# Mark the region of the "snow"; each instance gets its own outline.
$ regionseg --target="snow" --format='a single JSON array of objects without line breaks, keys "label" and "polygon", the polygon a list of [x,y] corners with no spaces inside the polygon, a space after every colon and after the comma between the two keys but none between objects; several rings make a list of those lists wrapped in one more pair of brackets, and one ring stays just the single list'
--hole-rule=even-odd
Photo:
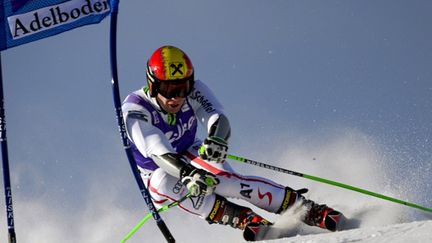
[{"label": "snow", "polygon": [[[66,243],[85,242],[93,243],[106,242],[119,242],[147,212],[140,194],[136,192],[136,187],[129,171],[125,170],[125,175],[117,176],[118,171],[112,170],[115,174],[107,173],[96,174],[94,180],[85,185],[89,189],[76,207],[72,209],[62,200],[54,197],[49,193],[42,193],[37,198],[15,193],[14,202],[17,236],[19,242],[35,242],[35,238],[47,243],[62,242]],[[374,138],[357,131],[345,131],[345,133],[323,138],[312,137],[306,141],[316,141],[312,144],[303,144],[285,138],[286,144],[273,148],[261,156],[258,148],[251,148],[250,151],[258,151],[255,155],[251,152],[243,156],[277,166],[341,182],[428,207],[432,207],[428,184],[429,180],[410,177],[399,174],[394,171],[394,159],[383,156]],[[319,203],[324,203],[342,212],[350,219],[351,226],[355,229],[334,233],[329,233],[324,230],[304,225],[289,215],[290,211],[283,215],[275,215],[255,208],[256,211],[278,225],[286,228],[292,221],[299,231],[291,237],[278,240],[269,240],[265,242],[428,242],[432,242],[432,215],[413,208],[332,186],[247,165],[231,163],[238,170],[248,174],[264,176],[297,189],[305,187],[310,189],[304,196]],[[199,243],[244,242],[240,231],[227,226],[209,224],[195,216],[174,208],[160,214],[178,242]],[[153,220],[149,220],[127,243],[155,242],[165,242],[163,237]],[[34,182],[43,177],[38,174],[34,175],[19,167],[14,171],[17,177],[31,176]],[[7,227],[0,227],[0,242],[7,236]],[[0,224],[6,222],[4,213],[0,213]],[[104,182],[109,182],[117,186],[107,187]],[[252,207],[243,201],[237,201],[241,204]],[[0,201],[0,208],[4,208],[4,201]],[[131,180],[125,182],[125,177]],[[194,229],[191,235],[190,227]],[[47,186],[41,183],[40,187]]]},{"label": "snow", "polygon": [[[291,229],[289,233],[290,237],[277,240],[267,240],[262,242],[381,242],[432,242],[432,213],[351,191],[290,176],[288,185],[298,189],[304,187],[311,189],[305,196],[316,202],[325,204],[344,213],[347,218],[347,230],[333,233],[314,227],[307,226],[299,220],[303,212],[294,208],[279,217],[273,217],[267,214],[264,215],[275,222],[275,227],[281,229]],[[386,158],[376,144],[374,139],[352,130],[341,136],[327,138],[325,143],[321,141],[318,146],[310,145],[293,146],[278,158],[273,161],[290,161],[289,165],[282,163],[278,164],[273,162],[274,165],[299,171],[341,182],[409,202],[418,204],[430,208],[430,195],[425,188],[426,179],[420,181],[421,186],[417,185],[418,180],[411,180],[394,170],[395,158]],[[267,237],[281,235],[275,230],[268,233]],[[345,161],[349,161],[348,166],[339,166],[345,164]]]},{"label": "snow", "polygon": [[[398,214],[403,215],[406,213],[395,208],[386,212],[388,217],[376,215],[356,214],[353,218],[347,218],[344,225],[344,230],[337,232],[329,232],[319,228],[306,225],[299,220],[306,212],[304,207],[297,205],[290,209],[275,222],[274,228],[266,233],[264,237],[265,241],[261,242],[284,242],[301,243],[325,242],[332,243],[339,242],[370,242],[375,243],[388,242],[399,242],[403,243],[410,242],[432,242],[432,220],[422,220],[409,222],[382,224],[385,218],[393,218],[393,220],[402,220],[394,216]],[[376,210],[367,209],[366,211],[372,212]],[[375,221],[367,220],[376,217]],[[426,212],[423,216],[430,217]],[[348,214],[354,213],[348,209]]]},{"label": "snow", "polygon": [[422,242],[420,243],[432,242],[432,220],[428,220],[426,221],[417,221],[408,223],[404,223],[385,226],[371,227],[362,228],[343,231],[332,233],[325,233],[306,235],[301,235],[283,239],[262,241],[260,242],[279,243],[306,243],[321,242],[325,243],[348,242],[356,242],[379,243],[385,242],[400,243],[411,243]]}]

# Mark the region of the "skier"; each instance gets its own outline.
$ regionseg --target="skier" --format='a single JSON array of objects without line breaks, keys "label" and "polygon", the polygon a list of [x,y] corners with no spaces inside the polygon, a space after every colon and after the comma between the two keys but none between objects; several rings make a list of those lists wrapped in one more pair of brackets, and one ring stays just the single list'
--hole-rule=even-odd
[{"label": "skier", "polygon": [[[325,205],[320,205],[306,199],[302,195],[307,189],[295,190],[261,177],[241,175],[235,172],[225,160],[230,136],[230,125],[221,105],[203,82],[194,79],[194,69],[188,56],[179,48],[172,46],[162,46],[155,51],[148,60],[146,72],[147,86],[128,95],[122,106],[123,115],[132,150],[143,180],[149,190],[156,207],[161,207],[165,204],[176,201],[190,193],[192,197],[180,203],[179,207],[187,212],[202,218],[211,224],[225,224],[244,231],[244,238],[253,242],[257,230],[263,225],[271,225],[271,223],[248,208],[229,201],[228,198],[242,199],[269,212],[280,214],[299,201],[308,208],[303,221],[307,224],[334,231],[338,230],[341,213]],[[204,126],[208,134],[203,142],[196,137],[198,121]]]}]

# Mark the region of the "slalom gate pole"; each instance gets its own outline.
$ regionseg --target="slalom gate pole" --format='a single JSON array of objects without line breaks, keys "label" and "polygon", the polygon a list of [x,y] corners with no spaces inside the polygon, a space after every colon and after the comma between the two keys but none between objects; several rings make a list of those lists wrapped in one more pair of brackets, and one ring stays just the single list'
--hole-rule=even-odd
[{"label": "slalom gate pole", "polygon": [[[123,239],[120,243],[124,243],[125,242],[134,234],[135,234],[138,229],[151,217],[151,213],[149,213],[141,219],[138,223]],[[191,196],[189,192],[188,194],[183,197],[177,201],[175,201],[169,204],[164,206],[156,211],[160,212],[159,213],[167,211],[169,209],[178,205],[185,200]]]},{"label": "slalom gate pole", "polygon": [[364,194],[382,199],[414,208],[431,213],[432,213],[432,208],[428,208],[423,206],[408,202],[398,199],[387,196],[363,189],[349,185],[327,179],[305,174],[289,170],[279,167],[260,162],[241,157],[233,155],[227,155],[227,158],[233,160],[260,167],[279,172],[291,175],[306,178],[315,181],[335,186],[354,191]]},{"label": "slalom gate pole", "polygon": [[155,208],[148,190],[144,184],[139,171],[131,149],[130,143],[127,137],[126,131],[121,108],[120,92],[118,79],[117,62],[117,20],[119,0],[111,0],[110,42],[110,57],[111,61],[112,83],[113,96],[117,120],[120,134],[127,157],[132,171],[139,188],[146,204],[153,217],[156,222],[158,227],[168,243],[175,242],[175,240],[165,223]]},{"label": "slalom gate pole", "polygon": [[0,139],[2,156],[2,160],[3,176],[5,197],[6,215],[7,222],[8,228],[8,243],[16,243],[16,237],[14,224],[14,220],[12,198],[12,192],[10,179],[10,175],[9,162],[7,141],[6,130],[5,112],[4,105],[4,99],[3,82],[2,73],[1,52],[0,55]]}]

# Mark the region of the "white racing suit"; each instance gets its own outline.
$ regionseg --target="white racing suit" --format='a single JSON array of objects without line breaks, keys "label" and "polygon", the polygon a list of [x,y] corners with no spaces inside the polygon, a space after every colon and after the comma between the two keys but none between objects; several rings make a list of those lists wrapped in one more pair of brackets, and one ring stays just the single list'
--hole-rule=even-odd
[{"label": "white racing suit", "polygon": [[197,132],[197,120],[208,130],[223,112],[222,107],[208,88],[201,82],[197,80],[193,92],[187,98],[180,111],[175,114],[168,114],[162,111],[155,98],[151,97],[145,88],[135,91],[126,98],[122,108],[129,140],[130,139],[135,158],[143,180],[149,190],[155,206],[159,208],[181,198],[187,194],[187,189],[181,182],[179,178],[168,173],[157,165],[152,159],[152,155],[162,155],[168,153],[176,153],[185,156],[188,162],[197,167],[208,171],[216,175],[220,182],[216,187],[212,195],[190,198],[180,203],[179,207],[187,212],[205,218],[210,215],[216,200],[216,194],[226,198],[235,198],[247,201],[254,205],[270,212],[278,212],[283,204],[287,204],[286,187],[269,180],[259,177],[241,175],[233,171],[228,162],[218,163],[204,161],[197,156],[197,152],[202,142],[195,137]]}]

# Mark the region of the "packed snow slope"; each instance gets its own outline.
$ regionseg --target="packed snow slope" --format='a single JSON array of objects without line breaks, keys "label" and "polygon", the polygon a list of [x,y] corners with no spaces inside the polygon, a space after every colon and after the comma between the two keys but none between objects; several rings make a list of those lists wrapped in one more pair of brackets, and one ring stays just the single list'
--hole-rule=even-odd
[{"label": "packed snow slope", "polygon": [[334,233],[325,233],[305,235],[300,235],[288,238],[273,240],[267,240],[261,242],[282,243],[286,243],[309,242],[307,243],[320,242],[332,243],[341,242],[357,242],[380,243],[384,242],[399,243],[421,243],[432,242],[432,220],[420,221],[385,226],[381,226],[348,230]]},{"label": "packed snow slope", "polygon": [[[406,162],[401,156],[390,156],[379,144],[376,139],[356,130],[348,129],[342,131],[326,136],[303,137],[304,142],[294,139],[300,136],[278,140],[286,142],[280,145],[274,145],[264,153],[259,148],[263,144],[250,142],[251,146],[243,151],[232,149],[239,155],[281,167],[334,180],[421,205],[431,207],[432,196],[430,180],[431,162],[427,161],[405,170],[398,170]],[[95,174],[95,181],[89,181],[89,190],[83,199],[79,208],[66,208],[63,200],[53,198],[49,192],[43,193],[36,198],[26,197],[18,193],[14,202],[18,240],[22,242],[52,243],[57,242],[71,243],[80,242],[90,243],[119,242],[147,212],[133,181],[125,182],[125,178],[130,178],[130,171],[125,171],[125,176],[115,176],[118,170],[109,169],[111,172]],[[278,242],[397,242],[401,236],[400,242],[432,242],[432,238],[428,232],[432,232],[432,214],[355,192],[276,172],[238,163],[230,162],[238,173],[263,176],[296,189],[305,187],[310,190],[304,196],[319,203],[324,203],[342,212],[350,219],[351,230],[335,233],[329,233],[318,228],[303,225],[291,209],[282,215],[268,213],[238,199],[239,204],[249,206],[281,228],[298,230],[292,237]],[[174,208],[161,214],[178,242],[197,243],[244,242],[240,231],[227,226],[217,225],[209,225],[204,220]],[[165,241],[153,220],[149,220],[127,243],[158,242]],[[6,227],[2,226],[0,230],[1,242],[7,237]],[[18,167],[19,178],[24,178],[23,171],[28,171]],[[25,173],[27,177],[32,176],[33,181],[38,181],[36,175]],[[0,222],[6,223],[3,212],[0,216]],[[108,181],[117,186],[113,187],[105,186]],[[0,201],[0,208],[4,208],[4,201]]]},{"label": "packed snow slope", "polygon": [[[278,157],[271,159],[272,163],[278,166],[307,173],[342,182],[381,194],[431,208],[431,197],[429,180],[420,173],[416,173],[417,169],[413,167],[402,172],[398,169],[404,164],[401,157],[385,154],[374,138],[354,130],[346,130],[344,136],[328,136],[315,144],[292,146]],[[319,203],[323,203],[343,212],[348,219],[345,231],[330,233],[321,229],[304,225],[300,219],[303,210],[290,209],[284,215],[276,216],[260,211],[264,216],[275,222],[275,226],[291,236],[280,240],[266,240],[270,242],[432,242],[432,213],[427,212],[352,191],[296,177],[277,175],[287,184],[296,189],[304,187],[309,188],[306,197]],[[429,170],[431,164],[427,161],[421,168]],[[269,178],[277,176],[273,172],[269,171]],[[411,171],[410,177],[406,175],[406,171]],[[276,235],[281,232],[274,231],[270,233]],[[264,170],[260,170],[261,175]]]}]

